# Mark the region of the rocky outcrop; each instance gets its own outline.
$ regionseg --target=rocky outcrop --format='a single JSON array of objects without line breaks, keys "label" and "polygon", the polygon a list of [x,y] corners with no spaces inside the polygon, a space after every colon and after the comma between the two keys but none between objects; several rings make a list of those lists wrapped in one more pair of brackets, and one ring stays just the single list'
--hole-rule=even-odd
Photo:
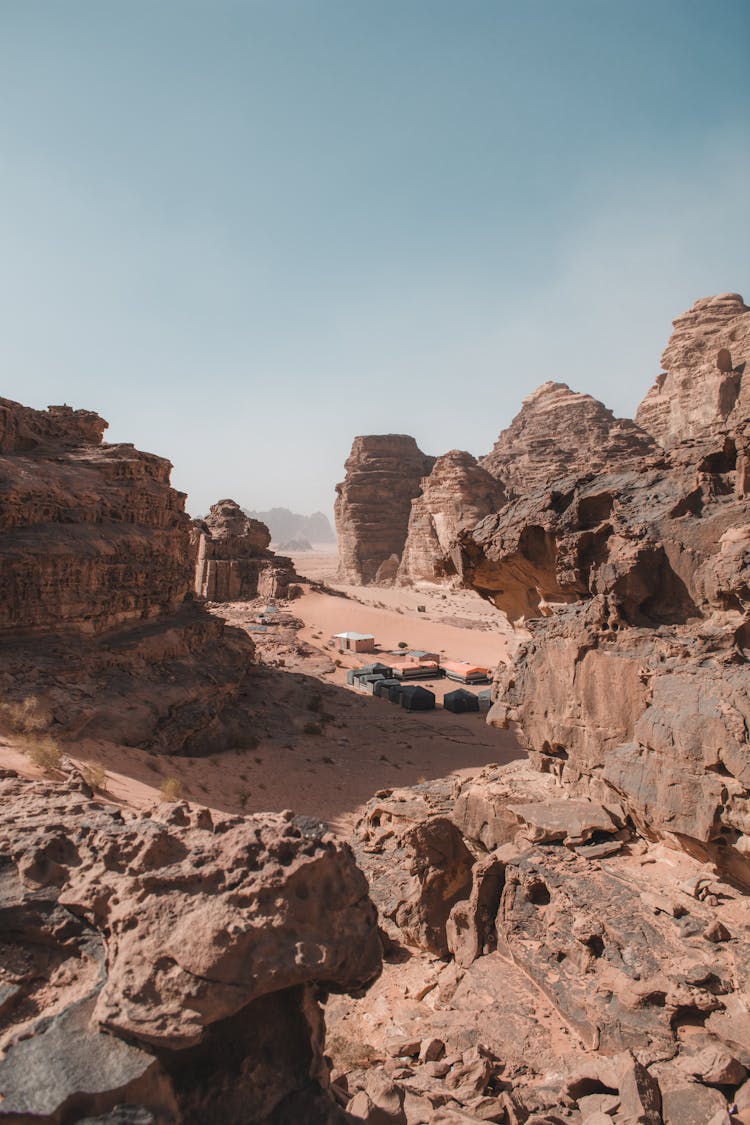
[{"label": "rocky outcrop", "polygon": [[501,433],[492,451],[480,461],[481,465],[501,482],[510,497],[522,498],[539,489],[553,487],[556,482],[571,475],[609,473],[616,468],[634,464],[656,448],[650,435],[629,419],[617,419],[610,410],[592,396],[575,392],[564,383],[546,382],[526,398],[521,409],[508,428]]},{"label": "rocky outcrop", "polygon": [[435,459],[422,453],[413,438],[406,435],[372,435],[355,438],[346,466],[346,479],[336,487],[337,494],[335,513],[339,555],[339,576],[342,581],[358,585],[393,581],[406,543],[412,500],[420,494],[422,478],[430,473]]},{"label": "rocky outcrop", "polygon": [[460,531],[473,527],[488,515],[497,512],[504,504],[506,499],[502,487],[492,475],[480,466],[472,455],[466,452],[454,450],[436,459],[432,472],[421,481],[421,493],[412,500],[406,541],[401,557],[397,578],[400,583],[441,580],[456,573],[452,556]]},{"label": "rocky outcrop", "polygon": [[0,632],[66,632],[91,634],[172,613],[183,603],[191,587],[189,520],[184,511],[185,496],[169,486],[171,465],[165,459],[135,450],[131,444],[102,445],[102,434],[108,424],[96,414],[58,406],[40,412],[0,398]]},{"label": "rocky outcrop", "polygon": [[49,717],[50,733],[63,738],[93,737],[170,752],[206,753],[247,738],[239,697],[253,657],[253,644],[241,630],[230,630],[192,601],[195,565],[184,495],[170,487],[170,462],[126,444],[102,444],[105,422],[96,414],[60,406],[39,412],[4,399],[0,401],[0,684],[5,702],[35,697],[40,711]]},{"label": "rocky outcrop", "polygon": [[[607,800],[571,799],[553,776],[515,762],[465,778],[442,779],[410,789],[385,790],[370,801],[355,830],[355,850],[385,921],[388,942],[383,976],[361,1003],[336,999],[328,1016],[333,1038],[343,1034],[386,1059],[382,1072],[342,1065],[335,1079],[341,1102],[365,1121],[388,1101],[396,1121],[496,1121],[666,1123],[728,1121],[730,1105],[745,1106],[750,1055],[742,1036],[750,1025],[748,1006],[750,927],[746,897],[720,880],[715,868],[640,837],[611,791]],[[449,867],[441,861],[451,828],[451,856],[471,857],[454,867],[453,896],[444,894]],[[413,926],[430,912],[430,927]],[[437,933],[445,935],[445,947],[433,942]]]},{"label": "rocky outcrop", "polygon": [[[638,417],[655,425],[660,440],[678,432],[688,414],[694,420],[686,438],[666,451],[641,440],[614,457],[597,473],[584,466],[548,481],[544,468],[528,473],[535,486],[461,538],[460,568],[465,581],[530,628],[532,638],[520,646],[513,666],[498,672],[491,722],[516,725],[538,768],[554,772],[576,793],[615,800],[642,830],[663,836],[718,864],[725,873],[750,884],[749,751],[750,534],[744,461],[749,419],[734,407],[721,421],[712,405],[715,383],[696,376],[701,360],[717,343],[715,316],[707,317],[704,339],[698,313],[712,302],[702,302],[681,319],[667,351],[673,395],[664,399],[661,430],[651,407]],[[675,389],[693,387],[690,411]]]},{"label": "rocky outcrop", "polygon": [[0,1121],[72,1122],[110,1114],[120,1105],[154,1125],[239,1121],[332,1123],[341,1119],[329,1094],[321,1000],[330,992],[361,990],[377,976],[381,963],[375,911],[348,847],[335,841],[320,823],[286,813],[232,818],[178,803],[141,815],[96,803],[83,782],[30,782],[8,773],[0,781],[0,847],[5,858],[0,876],[0,926],[4,952],[1,970]]},{"label": "rocky outcrop", "polygon": [[638,409],[635,420],[665,448],[671,448],[685,440],[711,438],[717,433],[735,430],[750,418],[750,380],[744,371],[750,355],[750,310],[738,294],[729,293],[699,300],[685,313],[674,321],[674,331],[662,356],[662,372]]},{"label": "rocky outcrop", "polygon": [[224,499],[214,504],[205,520],[193,520],[192,537],[196,556],[195,593],[211,601],[224,602],[239,600],[250,600],[256,597],[283,598],[288,595],[290,583],[297,577],[291,560],[269,550],[271,535],[265,524],[246,515],[234,500]]}]

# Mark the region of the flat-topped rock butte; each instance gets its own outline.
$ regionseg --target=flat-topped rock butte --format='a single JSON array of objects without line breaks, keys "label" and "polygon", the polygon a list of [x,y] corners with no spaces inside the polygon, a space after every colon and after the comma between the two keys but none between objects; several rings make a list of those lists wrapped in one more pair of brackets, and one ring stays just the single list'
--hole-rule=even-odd
[{"label": "flat-topped rock butte", "polygon": [[[548,381],[528,398],[488,455],[424,455],[407,435],[356,437],[336,502],[339,565],[304,577],[316,558],[274,556],[267,527],[227,499],[191,523],[164,459],[101,441],[107,424],[95,414],[58,406],[42,412],[0,399],[0,1121],[74,1122],[455,1125],[492,1120],[513,1125],[719,1125],[750,1123],[750,416],[746,370],[750,312],[737,294],[702,299],[675,321],[660,375],[631,422],[562,384]],[[401,643],[496,666],[489,715],[409,714],[345,686],[356,656],[337,657],[327,640],[340,627],[376,632],[384,654]]]}]

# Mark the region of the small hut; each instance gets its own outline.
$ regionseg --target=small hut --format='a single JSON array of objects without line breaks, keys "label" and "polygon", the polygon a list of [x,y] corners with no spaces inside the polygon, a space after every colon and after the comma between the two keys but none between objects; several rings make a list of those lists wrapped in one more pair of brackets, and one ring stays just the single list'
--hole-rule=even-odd
[{"label": "small hut", "polygon": [[350,631],[346,631],[333,635],[334,644],[339,652],[371,652],[375,651],[375,640],[374,635],[368,634],[363,634]]},{"label": "small hut", "polygon": [[478,699],[480,711],[484,712],[488,712],[492,705],[492,688],[486,688],[479,692],[477,697]]},{"label": "small hut", "polygon": [[394,678],[385,678],[374,684],[374,695],[387,700],[390,698],[389,693],[391,688],[396,688],[400,689],[401,685],[400,681]]},{"label": "small hut", "polygon": [[476,695],[461,688],[446,693],[443,700],[444,708],[454,713],[477,712],[480,710],[479,700]]}]

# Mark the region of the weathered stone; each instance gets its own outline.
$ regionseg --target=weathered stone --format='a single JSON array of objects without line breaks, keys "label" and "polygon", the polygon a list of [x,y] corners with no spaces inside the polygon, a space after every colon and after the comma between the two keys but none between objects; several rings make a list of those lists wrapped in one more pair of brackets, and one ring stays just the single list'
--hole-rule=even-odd
[{"label": "weathered stone", "polygon": [[[335,512],[339,554],[339,575],[342,580],[358,585],[375,582],[379,568],[394,556],[399,561],[406,542],[412,499],[419,494],[422,480],[432,469],[435,459],[422,453],[413,438],[405,435],[372,435],[355,438],[346,466],[346,478],[337,488]],[[389,565],[388,578],[381,574],[381,580],[392,582],[397,566]]]},{"label": "weathered stone", "polygon": [[196,556],[195,593],[211,601],[222,602],[252,599],[256,597],[283,598],[288,595],[290,583],[297,578],[292,561],[269,550],[271,536],[266,525],[248,517],[234,500],[224,499],[214,504],[205,520],[193,522],[191,533]]},{"label": "weathered stone", "polygon": [[398,570],[398,581],[402,583],[416,582],[422,580],[439,581],[455,575],[455,563],[452,556],[460,532],[475,525],[483,519],[503,506],[506,498],[501,484],[468,453],[454,450],[438,458],[429,475],[422,479],[421,493],[412,500],[407,535]]},{"label": "weathered stone", "polygon": [[127,1100],[150,1111],[161,1125],[178,1120],[265,1120],[284,1098],[317,1105],[324,1077],[322,1012],[316,998],[320,990],[361,989],[379,972],[380,956],[375,911],[348,848],[327,835],[309,832],[288,814],[214,818],[180,804],[141,815],[94,803],[79,785],[30,782],[11,775],[0,779],[0,849],[7,859],[0,872],[0,923],[5,959],[28,966],[19,983],[23,997],[6,1019],[0,1042],[3,1093],[0,1119],[55,1121],[107,1113]]}]

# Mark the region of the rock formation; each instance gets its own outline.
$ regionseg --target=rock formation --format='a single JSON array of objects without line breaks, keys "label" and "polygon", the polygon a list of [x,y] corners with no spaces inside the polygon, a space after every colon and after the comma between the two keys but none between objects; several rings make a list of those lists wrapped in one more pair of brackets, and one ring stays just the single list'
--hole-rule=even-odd
[{"label": "rock formation", "polygon": [[501,433],[490,454],[480,460],[481,465],[501,482],[511,498],[523,498],[541,487],[551,487],[558,480],[572,474],[611,472],[616,467],[634,463],[655,448],[650,436],[629,419],[617,419],[610,410],[592,396],[575,392],[564,383],[546,382],[526,398],[520,411],[506,430]]},{"label": "rock formation", "polygon": [[309,516],[296,513],[282,507],[275,507],[264,511],[243,509],[246,515],[265,524],[269,529],[274,543],[281,545],[286,541],[304,539],[314,544],[326,544],[335,542],[335,535],[329,519],[323,512],[318,511]]},{"label": "rock formation", "polygon": [[231,630],[192,602],[195,565],[183,495],[169,486],[170,462],[126,444],[102,444],[105,422],[98,415],[64,406],[37,411],[5,399],[0,400],[0,661],[4,701],[34,696],[50,719],[53,734],[63,737],[94,737],[171,752],[205,752],[242,741],[245,724],[236,703],[254,653],[251,640],[239,630]]},{"label": "rock formation", "polygon": [[652,391],[639,415],[671,449],[648,445],[635,426],[628,433],[637,440],[597,472],[578,459],[571,470],[549,480],[544,466],[525,470],[534,486],[462,538],[460,568],[465,580],[515,619],[524,618],[532,638],[520,647],[514,665],[498,673],[491,721],[515,725],[539,768],[556,773],[574,792],[619,801],[624,813],[645,831],[665,837],[718,864],[731,877],[750,884],[750,750],[750,676],[747,665],[750,642],[750,521],[744,460],[749,434],[741,369],[717,374],[734,381],[734,407],[722,418],[715,408],[716,379],[699,378],[701,357],[717,354],[719,344],[736,347],[750,313],[728,318],[728,336],[717,332],[717,310],[739,307],[735,298],[699,302],[677,325],[664,359],[670,370],[657,405]]},{"label": "rock formation", "polygon": [[264,523],[246,516],[235,500],[225,499],[213,504],[206,519],[193,521],[192,535],[196,554],[195,593],[211,601],[222,602],[237,600],[250,600],[256,597],[283,598],[288,595],[290,583],[297,577],[291,559],[276,555],[268,549],[271,539],[270,532]]},{"label": "rock formation", "polygon": [[0,929],[2,933],[0,1064],[0,1121],[66,1122],[96,1120],[192,1125],[229,1122],[336,1122],[343,1119],[327,1092],[328,1070],[323,1054],[324,1022],[320,1001],[330,992],[361,990],[377,976],[381,964],[375,910],[348,847],[335,841],[320,823],[286,813],[233,818],[177,803],[141,815],[95,802],[81,780],[59,784],[26,781],[8,772],[0,780],[0,848],[5,859],[0,874]]},{"label": "rock formation", "polygon": [[355,438],[346,466],[346,479],[338,485],[335,512],[339,554],[339,575],[342,581],[354,584],[366,584],[394,580],[406,541],[412,501],[420,492],[422,479],[431,471],[435,459],[422,453],[413,438],[406,435],[372,435]]},{"label": "rock formation", "polygon": [[607,802],[567,798],[557,779],[519,762],[465,778],[446,779],[376,794],[355,828],[355,853],[369,880],[387,937],[384,975],[362,1001],[334,1000],[327,1014],[331,1039],[344,1034],[386,1059],[377,1071],[343,1061],[334,1076],[338,1099],[360,1120],[443,1123],[493,1121],[591,1125],[682,1125],[729,1121],[728,1109],[750,1106],[750,976],[750,927],[745,896],[720,881],[712,867],[640,839],[611,793]]},{"label": "rock formation", "polygon": [[135,450],[132,445],[102,445],[102,435],[108,424],[96,414],[63,406],[37,411],[0,398],[0,631],[93,633],[171,613],[181,605],[191,587],[189,520],[184,511],[184,495],[169,487],[170,464],[165,459]]},{"label": "rock formation", "polygon": [[698,300],[692,308],[674,321],[674,331],[662,356],[663,371],[641,404],[635,420],[667,449],[687,439],[701,439],[736,429],[750,417],[750,383],[745,375],[745,367],[750,355],[750,310],[739,295],[730,293]]},{"label": "rock formation", "polygon": [[403,549],[397,577],[399,582],[406,583],[422,580],[439,580],[455,572],[455,564],[451,558],[460,532],[474,526],[490,514],[499,511],[506,499],[502,488],[494,477],[477,463],[476,459],[467,452],[454,450],[437,458],[430,474],[422,480],[421,493],[412,500],[406,542]]}]

